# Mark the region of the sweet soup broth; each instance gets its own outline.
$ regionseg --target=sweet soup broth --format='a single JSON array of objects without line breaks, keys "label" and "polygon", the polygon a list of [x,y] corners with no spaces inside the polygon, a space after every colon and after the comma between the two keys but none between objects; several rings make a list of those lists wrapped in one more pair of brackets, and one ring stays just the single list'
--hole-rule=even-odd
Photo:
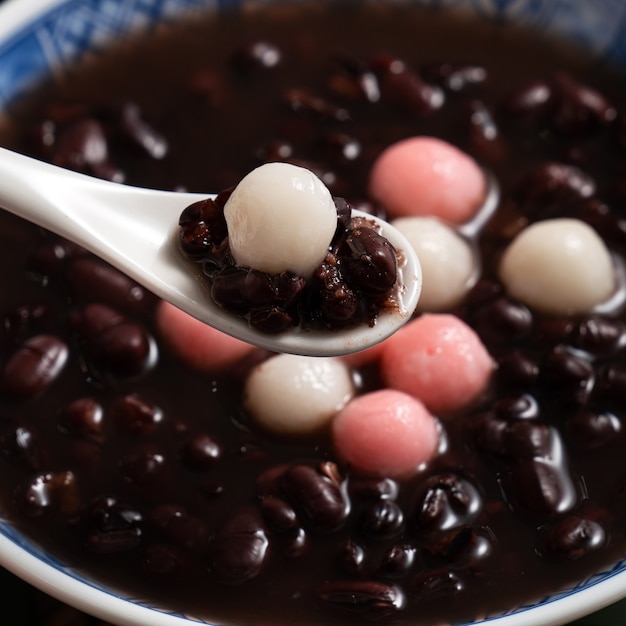
[{"label": "sweet soup broth", "polygon": [[[498,181],[501,196],[497,212],[478,234],[482,275],[455,313],[474,327],[498,364],[487,394],[464,411],[439,416],[445,445],[425,470],[406,482],[352,475],[337,459],[325,434],[297,442],[269,436],[247,416],[240,397],[246,371],[268,355],[256,352],[224,371],[198,371],[175,356],[154,326],[156,299],[83,251],[11,216],[0,215],[0,258],[6,267],[0,292],[2,389],[0,396],[1,512],[59,559],[128,594],[181,613],[232,624],[356,624],[373,620],[397,624],[453,624],[503,612],[581,581],[621,559],[626,549],[625,473],[626,323],[619,299],[605,310],[572,318],[543,316],[506,296],[494,269],[505,246],[525,224],[549,216],[574,215],[595,227],[618,257],[626,253],[623,174],[626,167],[623,80],[581,54],[520,31],[429,13],[382,7],[302,10],[292,7],[201,19],[194,24],[169,27],[91,58],[17,105],[2,136],[4,145],[67,166],[134,185],[213,192],[229,187],[263,161],[286,160],[315,169],[336,196],[378,211],[366,194],[370,167],[383,148],[400,139],[420,134],[441,137],[470,153]],[[355,371],[360,393],[381,386],[376,361]],[[325,496],[350,504],[346,516],[329,525]],[[108,159],[89,160],[87,146],[107,142]]]}]

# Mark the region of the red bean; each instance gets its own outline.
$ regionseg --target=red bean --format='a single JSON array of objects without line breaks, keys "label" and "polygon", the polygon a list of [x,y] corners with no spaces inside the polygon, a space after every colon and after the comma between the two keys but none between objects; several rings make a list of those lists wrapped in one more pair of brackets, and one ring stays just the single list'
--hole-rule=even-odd
[{"label": "red bean", "polygon": [[269,541],[262,521],[258,513],[251,509],[244,509],[234,514],[222,527],[217,533],[212,543],[211,554],[212,570],[221,581],[230,584],[241,584],[254,578],[261,572],[265,562],[269,545]]},{"label": "red bean", "polygon": [[76,477],[72,471],[57,471],[40,474],[34,477],[26,488],[22,496],[23,504],[31,515],[41,515],[47,510],[54,510],[69,518],[78,513],[80,506],[80,494]]},{"label": "red bean", "polygon": [[99,260],[89,256],[74,259],[69,265],[66,275],[72,294],[77,300],[85,302],[96,302],[109,305],[118,310],[127,313],[139,313],[146,310],[154,302],[154,298],[146,292],[144,288],[114,268]]},{"label": "red bean", "polygon": [[62,340],[54,336],[48,335],[39,335],[27,340],[10,358],[6,364],[2,373],[2,383],[5,389],[14,394],[22,396],[34,396],[42,392],[59,377],[65,366],[69,355],[68,348]]},{"label": "red bean", "polygon": [[545,542],[545,551],[550,555],[571,560],[575,560],[586,556],[595,550],[602,548],[606,543],[608,539],[605,529],[599,522],[577,515],[570,515],[558,521],[549,529]]},{"label": "red bean", "polygon": [[95,441],[101,441],[103,437],[104,410],[101,404],[91,397],[87,397],[74,400],[63,409],[60,419],[62,428],[67,429],[69,433]]},{"label": "red bean", "polygon": [[316,528],[326,531],[330,531],[339,528],[345,521],[349,511],[349,506],[339,485],[331,478],[314,467],[306,465],[294,465],[286,470],[282,480],[283,486],[289,497],[303,513],[308,521]]},{"label": "red bean", "polygon": [[215,466],[222,454],[222,449],[218,442],[211,436],[205,433],[200,433],[191,437],[181,445],[179,453],[182,463],[191,469],[201,471],[209,469]]},{"label": "red bean", "polygon": [[130,394],[121,398],[114,404],[113,409],[115,418],[121,430],[137,435],[146,435],[153,434],[164,420],[164,415],[162,410],[157,406],[151,402],[145,400],[136,394]]},{"label": "red bean", "polygon": [[352,611],[378,617],[392,615],[404,607],[405,603],[405,597],[399,587],[378,581],[355,580],[353,581],[340,581],[328,582],[321,586],[318,592],[319,598],[324,601]]}]

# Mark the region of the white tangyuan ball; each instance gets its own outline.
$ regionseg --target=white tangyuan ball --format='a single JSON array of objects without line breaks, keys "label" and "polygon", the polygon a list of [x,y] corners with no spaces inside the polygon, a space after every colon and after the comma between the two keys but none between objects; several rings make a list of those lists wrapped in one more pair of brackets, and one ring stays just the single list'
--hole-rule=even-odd
[{"label": "white tangyuan ball", "polygon": [[324,259],[337,226],[337,211],[330,192],[320,179],[307,169],[290,164],[277,162],[265,164],[252,171],[240,181],[225,204],[224,211],[228,231],[230,247],[237,265],[273,274],[289,271],[308,278]]},{"label": "white tangyuan ball", "polygon": [[244,401],[246,409],[257,422],[265,429],[280,435],[295,436],[302,436],[323,430],[337,413],[341,410],[354,395],[355,391],[351,370],[342,360],[334,357],[312,357],[287,354],[278,354],[261,363],[252,370],[245,384]]},{"label": "white tangyuan ball", "polygon": [[417,310],[424,312],[440,312],[448,310],[460,302],[472,285],[477,271],[475,255],[469,243],[452,229],[437,218],[429,217],[405,217],[393,220],[391,224],[404,235],[416,252],[421,264],[423,277],[423,285]]},{"label": "white tangyuan ball", "polygon": [[534,223],[520,232],[505,251],[499,267],[500,277],[510,295],[534,309],[553,314],[574,314],[587,312],[610,298],[616,289],[616,280],[613,263],[609,251],[595,230],[580,220],[568,218],[559,218]]}]

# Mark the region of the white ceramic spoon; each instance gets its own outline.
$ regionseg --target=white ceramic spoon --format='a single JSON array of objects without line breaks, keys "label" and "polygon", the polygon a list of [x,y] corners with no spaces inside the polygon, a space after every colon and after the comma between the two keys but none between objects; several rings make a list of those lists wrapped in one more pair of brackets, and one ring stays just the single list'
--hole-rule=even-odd
[{"label": "white ceramic spoon", "polygon": [[401,253],[399,305],[397,310],[382,313],[373,328],[365,324],[345,330],[301,330],[297,328],[275,335],[262,333],[251,328],[246,321],[226,312],[211,300],[207,282],[198,266],[186,260],[178,248],[178,219],[185,206],[211,195],[159,191],[134,187],[105,181],[64,169],[0,148],[0,207],[82,246],[114,266],[158,296],[217,329],[245,341],[273,351],[316,356],[342,355],[365,349],[388,337],[407,321],[415,309],[421,290],[421,267],[411,246],[398,231],[382,220],[376,220],[383,234]]}]

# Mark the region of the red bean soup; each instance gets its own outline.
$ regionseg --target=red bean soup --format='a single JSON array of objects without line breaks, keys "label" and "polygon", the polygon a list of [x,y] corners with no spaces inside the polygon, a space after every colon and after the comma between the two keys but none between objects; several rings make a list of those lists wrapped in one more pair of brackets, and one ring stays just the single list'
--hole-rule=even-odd
[{"label": "red bean soup", "polygon": [[[274,355],[242,345],[221,351],[217,339],[204,340],[201,327],[185,335],[163,314],[162,304],[151,294],[82,249],[7,214],[0,215],[0,258],[6,264],[0,298],[0,491],[5,516],[60,559],[137,598],[219,623],[256,624],[460,623],[509,610],[580,581],[620,560],[626,551],[626,430],[626,319],[621,299],[621,258],[626,252],[626,187],[626,113],[622,78],[583,54],[512,28],[397,7],[308,9],[294,6],[212,17],[158,31],[83,62],[56,83],[45,85],[19,103],[1,137],[4,145],[68,168],[134,185],[215,193],[227,189],[264,162],[284,161],[314,170],[338,200],[385,216],[385,201],[368,193],[372,166],[387,147],[412,136],[441,138],[472,157],[497,185],[499,196],[495,213],[474,228],[452,226],[474,249],[478,264],[462,300],[436,315],[450,315],[474,331],[494,364],[487,386],[460,406],[430,405],[438,436],[437,450],[408,477],[350,464],[333,443],[330,425],[300,437],[272,431],[256,420],[243,390],[252,372]],[[512,240],[529,225],[551,218],[573,218],[594,228],[610,250],[616,269],[616,292],[609,301],[582,313],[547,313],[513,296],[499,277],[499,261]],[[392,365],[411,358],[407,348],[343,361],[357,397],[393,386]]]}]

